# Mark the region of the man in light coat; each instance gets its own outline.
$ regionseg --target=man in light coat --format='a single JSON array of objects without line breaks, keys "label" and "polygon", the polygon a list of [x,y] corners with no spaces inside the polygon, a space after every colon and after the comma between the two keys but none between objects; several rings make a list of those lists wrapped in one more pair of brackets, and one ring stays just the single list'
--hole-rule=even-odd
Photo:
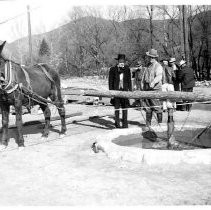
[{"label": "man in light coat", "polygon": [[[162,82],[163,68],[157,60],[158,56],[157,50],[153,49],[152,49],[147,52],[146,53],[146,54],[148,57],[150,64],[146,70],[145,74],[144,85],[144,90],[149,91],[162,91]],[[146,99],[145,102],[148,107],[147,109],[146,107],[146,123],[148,127],[149,125],[150,127],[152,118],[153,110],[157,115],[157,117],[158,123],[162,123],[162,103],[160,100],[156,99]]]}]

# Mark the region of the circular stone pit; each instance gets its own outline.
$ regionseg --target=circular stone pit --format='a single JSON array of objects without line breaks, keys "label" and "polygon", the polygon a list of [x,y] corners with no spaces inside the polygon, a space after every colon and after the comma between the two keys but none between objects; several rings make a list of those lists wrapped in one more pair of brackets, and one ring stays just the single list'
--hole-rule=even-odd
[{"label": "circular stone pit", "polygon": [[[119,138],[123,136],[126,137],[137,136],[141,137],[144,131],[143,128],[129,128],[127,129],[115,129],[108,132],[103,135],[97,136],[95,140],[95,147],[99,150],[105,152],[108,157],[113,160],[132,161],[130,162],[143,163],[149,165],[165,164],[169,164],[173,165],[182,163],[191,164],[211,164],[211,149],[206,149],[172,150],[166,150],[143,148],[143,142],[138,142],[138,139],[134,138],[132,140],[134,144],[130,144],[130,140],[126,138]],[[155,132],[159,132],[157,127],[151,127]],[[184,128],[191,128],[191,126],[187,126]],[[120,139],[124,139],[121,143]]]}]

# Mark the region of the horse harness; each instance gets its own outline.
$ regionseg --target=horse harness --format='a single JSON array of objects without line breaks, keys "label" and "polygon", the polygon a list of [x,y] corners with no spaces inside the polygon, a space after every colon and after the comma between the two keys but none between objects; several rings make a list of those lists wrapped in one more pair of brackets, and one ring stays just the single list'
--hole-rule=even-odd
[{"label": "horse harness", "polygon": [[[8,94],[12,93],[19,88],[22,93],[22,89],[25,89],[22,83],[18,83],[15,81],[12,64],[12,61],[8,60],[6,60],[4,70],[4,74],[0,76],[2,77],[0,78],[1,82],[3,82],[4,85],[3,90]],[[33,89],[32,89],[30,80],[29,75],[25,68],[24,67],[26,66],[18,64],[24,74],[27,85],[26,84],[26,88],[33,96]],[[43,63],[39,63],[41,64],[37,64],[43,72],[48,79],[53,83],[54,83],[54,81],[50,74],[49,74],[45,68]],[[31,101],[29,95],[28,97],[29,102],[28,106],[31,107]],[[25,96],[27,96],[26,93]]]}]

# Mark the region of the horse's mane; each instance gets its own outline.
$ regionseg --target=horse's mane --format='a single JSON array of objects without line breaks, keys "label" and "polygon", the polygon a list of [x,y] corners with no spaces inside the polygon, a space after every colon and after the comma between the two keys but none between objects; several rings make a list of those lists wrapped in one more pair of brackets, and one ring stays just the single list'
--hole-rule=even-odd
[{"label": "horse's mane", "polygon": [[4,47],[2,52],[1,55],[5,60],[8,60],[13,62],[17,64],[18,64],[20,59],[18,59],[18,57],[14,55],[18,54],[9,49],[9,46],[8,48],[7,43]]}]

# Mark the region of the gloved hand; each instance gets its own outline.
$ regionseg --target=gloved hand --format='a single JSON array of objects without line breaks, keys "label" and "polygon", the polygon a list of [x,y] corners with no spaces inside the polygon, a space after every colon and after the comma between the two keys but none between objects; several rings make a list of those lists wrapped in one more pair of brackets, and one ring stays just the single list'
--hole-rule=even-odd
[{"label": "gloved hand", "polygon": [[153,89],[155,85],[153,81],[151,84],[150,82],[150,88]]}]

